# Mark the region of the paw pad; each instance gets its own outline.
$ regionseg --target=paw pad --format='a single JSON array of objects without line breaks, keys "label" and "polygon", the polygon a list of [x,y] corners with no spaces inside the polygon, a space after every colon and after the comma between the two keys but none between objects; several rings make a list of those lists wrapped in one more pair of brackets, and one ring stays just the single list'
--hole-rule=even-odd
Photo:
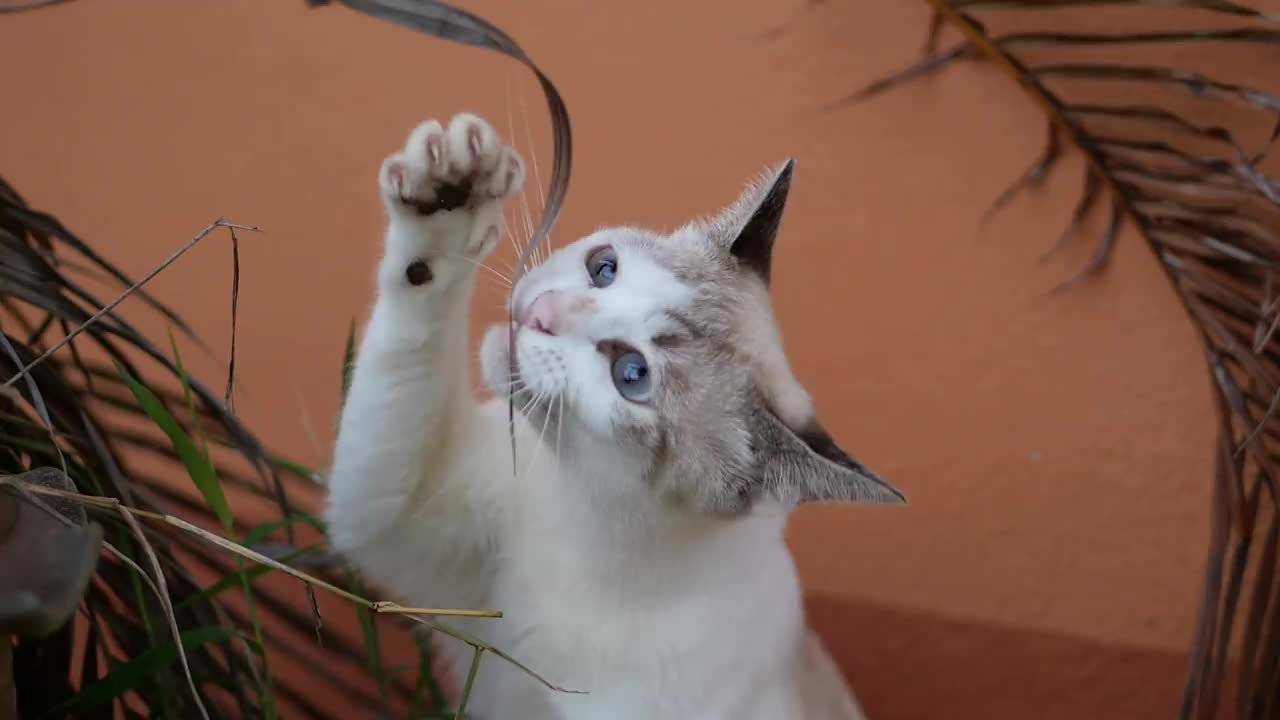
[{"label": "paw pad", "polygon": [[418,259],[410,263],[406,269],[406,278],[409,283],[414,286],[421,286],[431,281],[433,277],[429,266],[424,260]]},{"label": "paw pad", "polygon": [[388,202],[422,215],[462,208],[476,208],[487,202],[500,200],[520,190],[523,182],[523,163],[515,149],[503,143],[489,124],[475,115],[461,114],[454,117],[447,128],[435,121],[423,122],[411,133],[404,149],[384,161],[379,183]]}]

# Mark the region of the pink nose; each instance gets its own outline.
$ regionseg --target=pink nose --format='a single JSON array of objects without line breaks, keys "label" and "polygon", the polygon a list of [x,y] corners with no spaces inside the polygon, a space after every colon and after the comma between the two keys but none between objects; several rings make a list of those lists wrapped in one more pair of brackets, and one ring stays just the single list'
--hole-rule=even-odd
[{"label": "pink nose", "polygon": [[550,290],[542,293],[525,309],[520,319],[521,325],[551,335],[556,335],[561,314],[560,305],[560,293],[554,290]]}]

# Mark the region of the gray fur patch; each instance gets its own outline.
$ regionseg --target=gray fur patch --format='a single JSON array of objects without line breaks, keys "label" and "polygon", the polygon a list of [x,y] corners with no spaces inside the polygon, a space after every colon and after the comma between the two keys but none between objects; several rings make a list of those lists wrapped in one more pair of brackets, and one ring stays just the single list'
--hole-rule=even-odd
[{"label": "gray fur patch", "polygon": [[652,338],[660,355],[663,375],[650,400],[656,419],[642,427],[618,428],[627,441],[649,449],[653,463],[645,476],[674,502],[708,515],[731,517],[749,512],[760,499],[769,497],[788,502],[839,501],[902,502],[900,494],[847,455],[813,417],[811,400],[792,375],[774,321],[767,286],[768,253],[773,252],[772,236],[754,239],[756,253],[748,262],[732,253],[736,237],[758,214],[760,201],[777,196],[776,207],[767,208],[763,232],[775,232],[785,194],[771,193],[769,178],[750,187],[737,202],[713,219],[697,221],[665,237],[638,231],[626,242],[690,289],[692,300],[682,306],[662,309],[677,331]]}]

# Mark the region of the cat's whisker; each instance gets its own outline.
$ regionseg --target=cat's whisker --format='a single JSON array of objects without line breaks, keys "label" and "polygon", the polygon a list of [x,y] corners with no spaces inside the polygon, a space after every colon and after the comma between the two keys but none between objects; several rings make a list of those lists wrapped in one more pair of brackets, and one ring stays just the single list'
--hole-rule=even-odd
[{"label": "cat's whisker", "polygon": [[484,262],[462,255],[451,255],[450,257],[462,259],[475,265],[479,268],[486,270],[504,283],[507,288],[512,287],[512,281],[509,277],[493,268]]},{"label": "cat's whisker", "polygon": [[539,391],[535,393],[532,390],[528,391],[532,394],[532,398],[522,406],[520,413],[524,415],[539,402],[541,401],[543,393]]},{"label": "cat's whisker", "polygon": [[[528,181],[520,195],[517,218],[523,226],[523,237],[517,240],[513,232],[512,240],[518,257],[523,256],[528,247],[528,255],[518,272],[513,269],[512,276],[516,278],[543,263],[542,248],[538,246],[531,246],[534,235],[534,225],[528,197]],[[511,109],[511,98],[510,77],[506,89],[507,99],[508,123],[511,137],[515,138],[514,118]],[[526,139],[529,143],[533,142],[526,109],[523,104],[523,95],[521,95],[522,107],[522,116],[525,126]],[[542,195],[541,181],[535,165],[533,176],[533,182],[538,185],[539,194]],[[533,152],[532,146],[529,152]]]},{"label": "cat's whisker", "polygon": [[[518,207],[520,218],[523,224],[525,245],[529,247],[528,266],[526,270],[540,265],[542,261],[541,248],[537,245],[531,245],[534,235],[534,224],[532,218],[532,213],[528,197],[527,182],[526,187],[520,195],[520,202]],[[535,184],[541,184],[535,173],[534,180]],[[527,117],[526,119],[526,131],[527,129]]]},{"label": "cat's whisker", "polygon": [[562,435],[565,398],[566,393],[562,391],[558,397],[559,401],[559,406],[556,412],[557,416],[556,443],[555,463],[559,463],[562,456]]},{"label": "cat's whisker", "polygon": [[490,261],[497,264],[498,268],[504,272],[509,277],[513,275],[515,271],[512,264],[501,260],[497,257],[491,257]]},{"label": "cat's whisker", "polygon": [[[528,153],[530,160],[530,167],[538,195],[540,211],[545,211],[546,200],[537,159],[536,148],[532,134],[525,97],[522,92],[518,94],[522,118],[524,122],[526,140],[528,144]],[[549,233],[545,239],[545,246],[541,243],[533,249],[532,254],[535,258],[536,265],[540,265],[544,260],[544,252],[549,252],[552,244],[552,238]],[[528,213],[528,206],[526,201],[526,213]],[[532,223],[529,231],[532,233]],[[526,182],[526,193],[528,184]]]},{"label": "cat's whisker", "polygon": [[[514,143],[515,132],[511,98],[511,79],[508,73],[505,91],[508,126],[509,131],[508,136]],[[520,255],[522,250],[522,244],[515,232],[509,233],[509,239],[516,254],[517,259]],[[517,274],[513,268],[511,275],[515,276]],[[516,214],[516,210],[512,210],[513,218]],[[526,234],[525,240],[527,243],[528,237]]]},{"label": "cat's whisker", "polygon": [[[510,388],[522,380],[519,370],[515,372],[510,374],[506,382],[501,385],[504,387]],[[478,350],[473,355],[474,359],[479,362],[483,362],[483,352]]]},{"label": "cat's whisker", "polygon": [[[536,187],[538,191],[540,208],[545,210],[545,196],[541,181],[539,168],[536,155],[536,151],[528,118],[527,105],[523,93],[520,93],[519,97],[522,117],[523,117],[528,145],[528,151]],[[548,244],[551,238],[548,236]]]},{"label": "cat's whisker", "polygon": [[[534,225],[532,219],[532,215],[528,199],[528,194],[527,189],[520,194],[520,202],[519,206],[520,218],[523,224],[525,245],[527,246],[531,243],[534,233]],[[535,245],[530,248],[529,262],[531,263],[529,269],[536,266],[541,263],[540,254],[540,248]]]},{"label": "cat's whisker", "polygon": [[552,406],[558,398],[562,397],[563,393],[561,392],[552,397],[549,397],[546,408],[544,412],[544,420],[543,425],[539,433],[539,437],[532,454],[526,467],[526,475],[532,471],[536,464],[545,443],[545,436],[548,429],[551,416]]},{"label": "cat's whisker", "polygon": [[511,287],[511,279],[494,269],[483,261],[473,258],[469,258],[465,255],[451,254],[446,257],[450,259],[465,260],[480,269],[486,270],[496,278],[503,282],[504,286]]},{"label": "cat's whisker", "polygon": [[507,238],[511,246],[515,252],[515,256],[518,258],[520,253],[521,245],[520,239],[518,234],[520,230],[518,220],[519,220],[517,210],[510,208],[504,208],[504,224],[507,230]]}]

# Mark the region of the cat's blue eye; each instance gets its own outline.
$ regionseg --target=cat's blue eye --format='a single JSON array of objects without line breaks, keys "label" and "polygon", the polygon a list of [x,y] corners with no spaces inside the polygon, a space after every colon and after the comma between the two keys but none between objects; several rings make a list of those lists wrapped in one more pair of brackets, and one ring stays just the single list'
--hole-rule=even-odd
[{"label": "cat's blue eye", "polygon": [[626,399],[635,402],[644,402],[648,400],[651,384],[650,374],[647,362],[640,353],[633,351],[628,351],[620,354],[613,360],[612,375],[615,386],[620,394]]},{"label": "cat's blue eye", "polygon": [[612,247],[607,246],[596,249],[587,256],[586,267],[592,284],[596,287],[602,288],[608,286],[614,282],[618,269],[618,262],[616,253]]}]

